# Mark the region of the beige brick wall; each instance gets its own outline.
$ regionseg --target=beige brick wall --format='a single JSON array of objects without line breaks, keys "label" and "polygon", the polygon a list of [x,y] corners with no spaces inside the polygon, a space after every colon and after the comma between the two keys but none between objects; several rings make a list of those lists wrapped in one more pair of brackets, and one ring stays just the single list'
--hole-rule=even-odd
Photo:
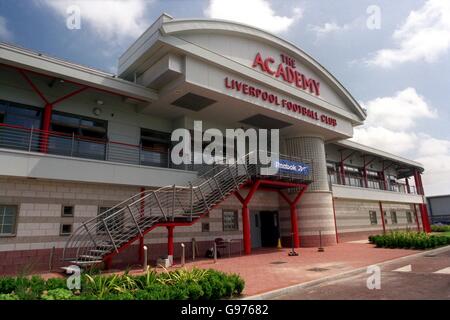
[{"label": "beige brick wall", "polygon": [[[371,201],[346,200],[342,199],[335,199],[336,224],[337,224],[338,233],[370,231],[379,232],[383,230],[380,212],[379,202]],[[386,230],[408,229],[407,228],[417,230],[417,224],[415,220],[413,206],[408,204],[396,203],[382,203],[383,209],[387,214]],[[375,211],[377,215],[377,224],[373,226],[370,222],[369,211]],[[396,211],[398,223],[396,224],[392,224],[390,213],[392,211]],[[410,211],[413,219],[412,223],[407,223],[406,212]]]},{"label": "beige brick wall", "polygon": [[[38,179],[29,179],[0,177],[0,204],[17,205],[18,209],[16,235],[11,237],[0,237],[0,251],[39,249],[60,248],[64,246],[67,236],[60,236],[60,228],[62,223],[68,223],[73,225],[73,230],[80,226],[83,221],[96,216],[100,206],[110,207],[140,191],[140,187],[114,186],[99,184],[86,184],[71,182],[50,181]],[[190,242],[194,236],[198,241],[211,240],[217,237],[237,239],[242,239],[241,203],[234,196],[230,196],[219,206],[211,211],[210,215],[189,227],[175,227],[175,242]],[[250,210],[278,210],[279,201],[277,193],[271,192],[257,191],[249,205]],[[222,215],[222,209],[238,210],[239,230],[223,232]],[[145,242],[150,244],[167,242],[167,228],[157,228],[146,235]],[[62,205],[74,206],[74,217],[61,217]],[[202,232],[202,223],[209,223],[210,232]],[[245,196],[249,190],[241,190],[241,194]]]}]

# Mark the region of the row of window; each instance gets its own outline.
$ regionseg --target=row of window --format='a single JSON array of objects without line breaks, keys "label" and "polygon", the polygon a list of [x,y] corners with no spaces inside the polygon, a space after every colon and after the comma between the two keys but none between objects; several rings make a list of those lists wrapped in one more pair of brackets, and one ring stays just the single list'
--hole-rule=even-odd
[{"label": "row of window", "polygon": [[[374,225],[378,224],[377,212],[375,211],[369,211],[369,216],[370,222],[373,226]],[[392,225],[398,224],[397,212],[395,211],[390,211],[390,221]],[[411,212],[410,211],[406,211],[406,219],[408,224],[409,224],[413,223],[413,216]],[[386,224],[388,224],[387,212],[383,210],[384,222]],[[415,216],[414,215],[414,223],[418,223],[417,222],[417,220]]]},{"label": "row of window", "polygon": [[[0,205],[0,236],[14,236],[16,232],[17,218],[18,206],[14,205]],[[235,231],[239,230],[238,220],[238,211],[224,209],[222,212],[222,217],[223,231]],[[120,230],[123,226],[123,217],[120,217],[112,221],[107,222],[108,229],[113,232]],[[60,226],[60,235],[64,236],[72,234],[73,229],[73,224],[64,222]],[[74,217],[74,206],[62,206],[61,217],[66,218]],[[98,216],[110,209],[109,207],[98,207]],[[202,232],[209,232],[209,223],[202,223]],[[99,225],[97,232],[105,232],[106,230],[105,226]],[[110,210],[110,214],[114,213]]]},{"label": "row of window", "polygon": [[[48,145],[49,153],[75,156],[100,160],[105,160],[107,151],[106,148],[108,122],[104,120],[66,113],[53,110],[52,114],[50,130],[61,134],[57,136],[50,135]],[[171,143],[169,133],[142,128],[140,141],[141,147],[141,163],[145,165],[163,166],[167,166],[169,151]],[[40,129],[42,124],[42,108],[24,105],[7,101],[0,100],[0,123],[32,129]],[[39,151],[39,139],[37,138],[30,140],[28,132],[15,132],[14,134],[7,132],[8,128],[3,128],[4,134],[0,134],[0,145],[6,147],[11,146],[11,137],[17,140],[24,140],[14,142],[14,146],[18,147],[22,145],[34,151]],[[77,137],[76,142],[72,141],[72,136]],[[32,146],[27,146],[31,141]]]}]

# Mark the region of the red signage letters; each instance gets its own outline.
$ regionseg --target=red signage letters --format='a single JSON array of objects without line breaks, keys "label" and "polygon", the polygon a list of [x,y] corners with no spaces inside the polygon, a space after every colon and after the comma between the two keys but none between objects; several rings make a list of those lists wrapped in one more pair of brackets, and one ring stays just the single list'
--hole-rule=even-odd
[{"label": "red signage letters", "polygon": [[281,54],[281,62],[275,67],[275,59],[271,57],[263,58],[259,51],[256,56],[252,65],[253,68],[258,68],[262,71],[276,78],[281,78],[285,82],[291,84],[295,84],[296,87],[303,90],[306,90],[320,97],[320,82],[316,80],[307,77],[303,74],[296,70],[296,63],[294,59],[284,54]]}]

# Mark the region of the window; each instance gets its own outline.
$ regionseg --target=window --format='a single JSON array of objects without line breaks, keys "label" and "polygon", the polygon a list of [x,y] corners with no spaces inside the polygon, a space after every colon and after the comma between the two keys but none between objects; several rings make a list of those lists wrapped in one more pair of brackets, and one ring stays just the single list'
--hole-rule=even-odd
[{"label": "window", "polygon": [[[49,146],[53,153],[65,155],[69,155],[102,160],[105,158],[105,149],[107,137],[107,121],[97,119],[93,119],[81,116],[64,113],[55,111],[52,115],[51,130],[57,132],[67,135],[68,136],[51,136]],[[75,142],[72,144],[72,135],[76,137]]]},{"label": "window", "polygon": [[60,231],[60,235],[63,236],[70,235],[72,232],[72,224],[61,224]]},{"label": "window", "polygon": [[[124,213],[123,211],[119,212],[121,213],[115,214],[123,208],[116,208],[113,210],[109,210],[112,208],[108,207],[99,207],[98,216],[98,222],[101,222],[102,219],[110,217],[112,218],[110,218],[106,220],[106,224],[109,232],[112,233],[118,233],[122,232],[124,225]],[[105,224],[101,223],[97,226],[97,230],[99,233],[106,232]],[[106,216],[102,215],[107,211]]]},{"label": "window", "polygon": [[384,221],[386,226],[388,224],[387,213],[386,211],[383,211]]},{"label": "window", "polygon": [[395,211],[391,211],[390,213],[391,219],[392,224],[396,224],[398,223],[397,219],[397,215]]},{"label": "window", "polygon": [[412,223],[413,221],[411,212],[407,211],[406,214],[407,223]]},{"label": "window", "polygon": [[344,168],[345,174],[345,184],[351,186],[358,187],[362,187],[362,178],[360,170],[358,168],[349,166],[345,166]]},{"label": "window", "polygon": [[72,206],[63,206],[62,209],[62,217],[73,217],[74,215],[74,207]]},{"label": "window", "polygon": [[238,212],[233,210],[223,210],[222,217],[223,215],[223,231],[237,231],[238,229]]},{"label": "window", "polygon": [[7,124],[19,126],[27,128],[31,128],[40,129],[41,123],[41,119],[42,109],[32,106],[25,105],[17,103],[0,100],[0,122],[3,122]]},{"label": "window", "polygon": [[170,146],[171,141],[169,133],[163,132],[147,129],[141,129],[141,146],[142,150],[141,155],[141,163],[145,165],[163,167],[168,167],[169,154]]},{"label": "window", "polygon": [[16,230],[16,224],[17,206],[7,205],[0,205],[0,236],[5,236],[14,235]]},{"label": "window", "polygon": [[[9,125],[23,127],[28,129],[32,128],[40,130],[42,109],[35,107],[0,100],[0,122]],[[6,126],[0,126],[0,147],[16,149],[37,151],[39,146],[39,139],[35,133],[35,138],[30,141],[30,131]]]},{"label": "window", "polygon": [[209,232],[210,230],[210,224],[208,223],[202,223],[201,226],[201,231],[204,232]]},{"label": "window", "polygon": [[378,223],[377,220],[377,216],[376,211],[369,211],[369,216],[371,225],[376,225]]},{"label": "window", "polygon": [[331,162],[327,162],[327,171],[329,179],[329,183],[332,184],[336,184],[338,183],[337,176],[336,164]]}]

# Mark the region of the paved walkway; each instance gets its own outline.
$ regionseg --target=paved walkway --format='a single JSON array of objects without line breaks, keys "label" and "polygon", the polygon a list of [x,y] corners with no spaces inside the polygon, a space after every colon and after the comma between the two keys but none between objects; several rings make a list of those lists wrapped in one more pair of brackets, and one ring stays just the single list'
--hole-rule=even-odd
[{"label": "paved walkway", "polygon": [[246,284],[244,294],[249,296],[317,279],[323,277],[342,273],[353,269],[370,265],[417,253],[415,250],[391,249],[374,248],[373,245],[358,243],[343,243],[336,246],[326,247],[324,252],[318,252],[316,248],[306,248],[296,249],[300,256],[288,257],[289,249],[265,249],[257,250],[250,256],[235,257],[218,259],[217,264],[212,260],[203,260],[192,263],[188,262],[185,267],[213,268],[221,271],[240,274],[245,280]]},{"label": "paved walkway", "polygon": [[363,271],[357,274],[347,276],[337,280],[333,279],[309,287],[295,289],[275,297],[275,299],[292,300],[317,299],[370,300],[378,300],[387,299],[391,300],[400,299],[412,300],[419,299],[445,299],[450,300],[450,247],[446,247],[426,253],[409,257],[386,264],[381,266],[380,281],[380,285],[379,289],[368,290],[367,285],[367,279],[369,275]]},{"label": "paved walkway", "polygon": [[[211,259],[203,259],[193,262],[187,261],[185,268],[211,268],[229,273],[236,273],[241,275],[245,281],[244,295],[250,296],[318,279],[324,277],[338,274],[358,268],[414,254],[419,251],[414,250],[374,248],[371,244],[356,242],[349,242],[325,248],[325,252],[318,252],[316,248],[304,248],[296,249],[300,256],[288,257],[289,249],[264,249],[254,250],[251,256],[239,256],[225,257],[218,259],[216,263]],[[61,274],[50,273],[41,275],[46,278],[60,276]],[[143,272],[135,269],[129,272],[133,274],[138,274]],[[178,265],[168,269],[169,271],[182,266]],[[111,270],[111,272],[119,272],[119,270]]]}]

